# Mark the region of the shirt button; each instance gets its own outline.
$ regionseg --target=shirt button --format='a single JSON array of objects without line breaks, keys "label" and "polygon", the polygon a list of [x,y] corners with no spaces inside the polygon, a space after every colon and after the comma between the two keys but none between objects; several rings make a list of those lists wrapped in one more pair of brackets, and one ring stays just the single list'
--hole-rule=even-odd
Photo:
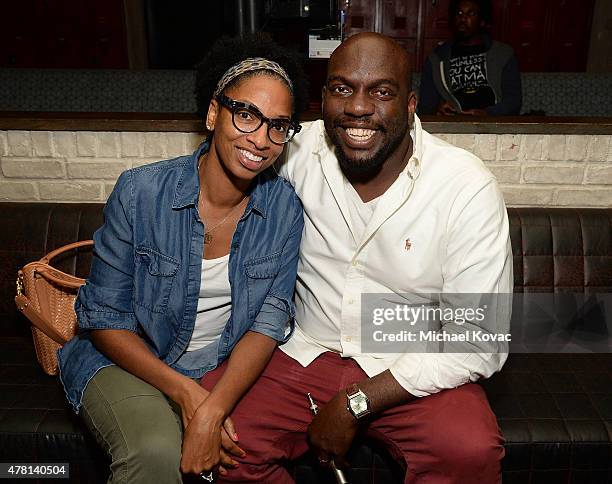
[{"label": "shirt button", "polygon": [[344,338],[345,342],[351,342],[352,339],[351,336],[347,336]]},{"label": "shirt button", "polygon": [[359,262],[357,260],[353,260],[352,262],[352,266],[355,267],[359,265]]},{"label": "shirt button", "polygon": [[349,306],[350,305],[354,304],[355,300],[352,298],[351,297],[348,301]]}]

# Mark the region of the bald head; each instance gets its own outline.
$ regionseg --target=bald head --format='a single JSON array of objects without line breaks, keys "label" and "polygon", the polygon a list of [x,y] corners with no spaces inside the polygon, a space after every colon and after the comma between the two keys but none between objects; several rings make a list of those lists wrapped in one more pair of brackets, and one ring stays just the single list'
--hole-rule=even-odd
[{"label": "bald head", "polygon": [[368,177],[386,176],[386,172],[397,174],[408,159],[406,155],[411,153],[412,141],[409,133],[412,116],[416,108],[416,96],[411,90],[409,62],[407,52],[392,39],[378,33],[362,33],[349,38],[335,50],[329,61],[326,84],[323,90],[322,114],[327,132],[336,147],[336,152],[340,165],[347,176],[359,177],[362,181]]},{"label": "bald head", "polygon": [[[358,67],[362,62],[367,63],[369,68],[385,69],[384,67],[393,67],[398,70],[397,74],[410,83],[411,72],[409,67],[410,63],[406,50],[394,40],[384,35],[373,32],[364,32],[351,36],[346,40],[332,53],[328,66],[328,76],[340,64],[349,69]],[[410,85],[408,85],[408,90],[410,90]],[[384,69],[381,73],[385,73]]]}]

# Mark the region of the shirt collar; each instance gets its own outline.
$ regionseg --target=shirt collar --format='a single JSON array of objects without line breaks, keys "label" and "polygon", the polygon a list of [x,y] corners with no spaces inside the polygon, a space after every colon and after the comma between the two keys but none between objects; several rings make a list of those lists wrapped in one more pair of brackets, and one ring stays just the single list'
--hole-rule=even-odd
[{"label": "shirt collar", "polygon": [[198,164],[200,156],[208,151],[210,143],[205,139],[196,150],[186,158],[183,165],[183,169],[176,186],[175,195],[172,208],[177,209],[196,204],[198,199],[199,187]]},{"label": "shirt collar", "polygon": [[413,143],[413,153],[402,173],[406,173],[412,180],[417,179],[420,173],[423,154],[423,146],[422,144],[423,132],[420,120],[416,114],[414,114],[413,126],[410,133]]},{"label": "shirt collar", "polygon": [[247,214],[252,210],[259,213],[264,218],[266,218],[268,207],[270,188],[273,179],[278,177],[272,166],[258,175],[250,195],[250,199],[245,213]]},{"label": "shirt collar", "polygon": [[[208,140],[204,140],[200,146],[190,155],[186,158],[183,164],[183,169],[176,186],[174,200],[172,206],[173,209],[180,209],[189,206],[195,206],[197,203],[200,185],[198,173],[198,165],[200,156],[208,151],[210,144]],[[258,175],[250,196],[249,203],[245,212],[246,215],[252,210],[258,212],[265,218],[267,213],[268,207],[269,183],[278,175],[270,168]]]}]

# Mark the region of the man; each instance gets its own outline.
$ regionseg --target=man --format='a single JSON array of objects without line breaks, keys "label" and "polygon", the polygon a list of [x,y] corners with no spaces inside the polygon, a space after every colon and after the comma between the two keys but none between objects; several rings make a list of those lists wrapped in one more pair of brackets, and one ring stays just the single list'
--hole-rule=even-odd
[{"label": "man", "polygon": [[[322,104],[324,121],[308,123],[290,151],[282,172],[294,185],[304,204],[305,224],[298,269],[295,333],[288,343],[277,349],[263,375],[232,412],[240,444],[247,454],[223,481],[281,483],[293,482],[282,463],[307,451],[307,440],[323,465],[345,465],[345,456],[357,433],[381,441],[399,461],[407,463],[406,482],[462,483],[499,481],[503,440],[482,388],[471,382],[499,370],[506,358],[504,353],[370,353],[362,351],[361,324],[360,299],[365,293],[485,293],[512,292],[512,267],[506,211],[494,178],[477,158],[424,132],[415,114],[416,96],[408,90],[410,74],[406,52],[387,36],[366,32],[347,39],[331,56]],[[211,387],[224,371],[223,366],[207,375],[203,384]],[[310,392],[321,409],[313,419],[305,393]]]},{"label": "man", "polygon": [[521,79],[516,58],[511,47],[503,43],[491,40],[485,31],[491,20],[491,0],[451,0],[449,7],[449,20],[454,36],[453,40],[435,48],[426,61],[423,70],[420,88],[419,113],[444,115],[463,114],[486,116],[519,115],[522,101]]}]

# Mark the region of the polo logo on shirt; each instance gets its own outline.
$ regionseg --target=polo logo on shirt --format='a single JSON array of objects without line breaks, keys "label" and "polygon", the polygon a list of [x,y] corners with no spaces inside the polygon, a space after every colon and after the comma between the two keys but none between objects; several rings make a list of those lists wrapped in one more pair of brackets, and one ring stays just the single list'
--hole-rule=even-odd
[{"label": "polo logo on shirt", "polygon": [[412,246],[412,242],[410,238],[407,238],[405,241],[405,250],[408,251],[410,250]]}]

